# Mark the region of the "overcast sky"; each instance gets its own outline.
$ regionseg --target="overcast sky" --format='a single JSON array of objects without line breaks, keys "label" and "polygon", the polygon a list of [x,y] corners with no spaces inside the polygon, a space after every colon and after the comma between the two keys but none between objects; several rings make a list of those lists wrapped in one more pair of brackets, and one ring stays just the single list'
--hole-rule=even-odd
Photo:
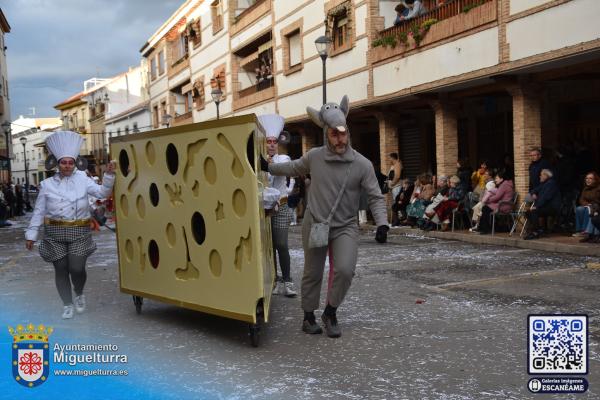
[{"label": "overcast sky", "polygon": [[11,114],[13,120],[22,115],[26,116],[31,113],[30,107],[35,107],[36,117],[56,117],[58,113],[53,106],[82,90],[84,80],[94,77],[109,78],[127,70],[129,66],[138,66],[141,55],[138,51],[148,39],[185,0],[0,0],[0,5],[11,27],[11,31],[6,37]]}]

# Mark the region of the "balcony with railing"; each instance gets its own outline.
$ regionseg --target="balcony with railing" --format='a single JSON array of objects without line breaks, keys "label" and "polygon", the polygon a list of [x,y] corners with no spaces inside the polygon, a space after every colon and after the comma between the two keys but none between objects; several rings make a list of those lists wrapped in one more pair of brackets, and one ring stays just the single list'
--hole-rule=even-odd
[{"label": "balcony with railing", "polygon": [[246,107],[250,105],[262,102],[274,97],[275,93],[274,82],[274,78],[272,70],[273,64],[273,56],[272,43],[269,36],[262,40],[261,44],[254,44],[236,53],[233,71],[234,87],[234,100],[233,108],[237,109]]},{"label": "balcony with railing", "polygon": [[[402,21],[396,25],[386,27],[392,20],[389,14],[389,8],[380,7],[380,14],[385,11],[387,15],[375,19],[376,27],[379,31],[377,36],[371,44],[374,63],[379,62],[388,58],[409,53],[475,29],[488,24],[493,25],[497,20],[497,0],[448,0],[443,2],[431,0],[422,1],[428,11],[417,17]],[[380,1],[380,6],[384,2]]]}]

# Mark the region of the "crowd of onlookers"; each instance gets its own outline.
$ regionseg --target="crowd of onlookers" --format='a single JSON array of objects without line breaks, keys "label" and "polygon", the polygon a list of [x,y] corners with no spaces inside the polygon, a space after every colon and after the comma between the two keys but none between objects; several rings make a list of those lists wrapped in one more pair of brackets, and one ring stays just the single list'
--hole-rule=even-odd
[{"label": "crowd of onlookers", "polygon": [[529,193],[521,194],[515,193],[513,162],[510,156],[506,156],[501,164],[491,167],[487,161],[482,161],[476,170],[471,169],[467,160],[458,160],[456,174],[451,176],[434,176],[430,174],[421,174],[414,180],[402,178],[402,165],[396,153],[389,154],[392,165],[382,191],[390,191],[392,198],[392,225],[417,227],[424,230],[438,229],[445,231],[457,224],[469,228],[470,233],[487,234],[501,230],[510,231],[516,218],[521,216],[526,228],[524,238],[528,240],[536,239],[548,233],[558,231],[572,233],[583,242],[600,242],[600,178],[593,168],[593,160],[588,150],[576,145],[573,149],[562,148],[557,151],[555,159],[551,162],[542,157],[542,149],[532,148],[530,152],[531,162],[529,166]]},{"label": "crowd of onlookers", "polygon": [[25,215],[25,211],[30,211],[31,207],[24,195],[25,188],[18,184],[14,185],[10,185],[2,183],[0,186],[0,228],[13,225],[8,220],[17,216],[21,216]]}]

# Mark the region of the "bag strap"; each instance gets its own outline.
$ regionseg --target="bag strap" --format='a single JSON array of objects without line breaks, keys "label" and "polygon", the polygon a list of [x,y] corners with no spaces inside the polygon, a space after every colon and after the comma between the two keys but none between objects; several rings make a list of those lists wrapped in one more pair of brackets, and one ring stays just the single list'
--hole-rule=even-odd
[{"label": "bag strap", "polygon": [[339,193],[335,203],[326,221],[328,225],[330,223],[343,195],[349,178],[350,172],[353,166],[354,161],[352,161],[346,172],[346,175],[341,189]]}]

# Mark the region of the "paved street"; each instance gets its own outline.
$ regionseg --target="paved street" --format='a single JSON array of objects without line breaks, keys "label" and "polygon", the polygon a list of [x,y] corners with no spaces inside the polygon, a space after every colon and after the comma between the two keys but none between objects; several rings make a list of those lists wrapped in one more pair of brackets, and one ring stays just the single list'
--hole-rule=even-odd
[{"label": "paved street", "polygon": [[[448,399],[505,399],[546,398],[527,391],[526,316],[531,313],[585,313],[590,315],[590,389],[586,395],[567,397],[561,394],[551,398],[598,398],[600,394],[600,357],[598,353],[600,271],[583,268],[594,258],[420,237],[394,230],[388,245],[377,245],[369,232],[362,237],[355,280],[345,303],[337,313],[344,335],[338,340],[301,333],[299,299],[273,298],[272,319],[263,333],[261,348],[250,347],[245,324],[146,300],[142,315],[136,315],[130,296],[119,293],[115,237],[108,229],[95,235],[99,250],[90,258],[87,290],[89,310],[69,321],[60,320],[62,307],[54,285],[52,267],[42,261],[38,254],[26,252],[22,239],[24,223],[0,231],[1,325],[33,322],[53,326],[56,332],[51,340],[63,343],[114,343],[129,356],[129,376],[115,378],[129,390],[122,398],[151,397],[151,393],[170,393],[155,398],[215,398]],[[291,235],[293,278],[299,283],[303,259],[299,243],[299,228],[293,228]],[[0,384],[0,397],[16,387],[5,379]],[[0,335],[2,348],[6,348],[11,338],[7,333]],[[79,395],[85,389],[72,387]],[[2,369],[10,364],[2,359]]]}]

